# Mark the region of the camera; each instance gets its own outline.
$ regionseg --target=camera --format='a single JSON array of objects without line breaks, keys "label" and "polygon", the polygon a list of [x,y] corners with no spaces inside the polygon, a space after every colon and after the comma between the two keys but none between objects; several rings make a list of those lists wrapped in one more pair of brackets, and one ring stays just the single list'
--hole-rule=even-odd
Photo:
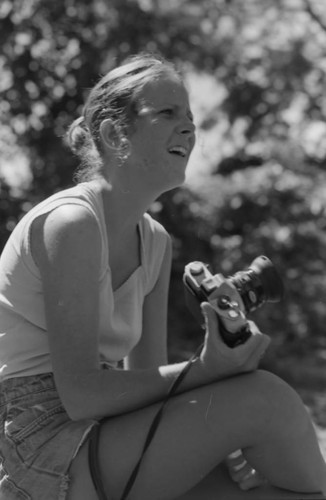
[{"label": "camera", "polygon": [[238,272],[226,278],[221,274],[212,274],[209,270],[207,265],[199,261],[194,261],[185,266],[183,281],[185,288],[187,305],[199,322],[204,323],[199,304],[206,301],[214,308],[218,316],[221,335],[225,343],[232,348],[245,342],[251,335],[247,320],[247,315],[267,302],[279,302],[284,294],[283,282],[270,259],[263,255],[256,258],[247,269]]}]

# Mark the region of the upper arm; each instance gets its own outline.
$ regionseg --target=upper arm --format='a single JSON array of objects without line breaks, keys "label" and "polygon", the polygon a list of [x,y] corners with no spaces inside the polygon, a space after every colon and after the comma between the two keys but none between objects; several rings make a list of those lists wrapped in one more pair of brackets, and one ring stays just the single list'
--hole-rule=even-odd
[{"label": "upper arm", "polygon": [[145,297],[143,309],[143,322],[142,335],[140,341],[130,354],[128,358],[128,367],[141,369],[160,366],[167,364],[167,333],[168,295],[170,279],[172,252],[171,240],[168,236],[164,255],[157,282],[151,292]]},{"label": "upper arm", "polygon": [[98,315],[99,292],[98,285],[100,268],[101,242],[99,231],[96,220],[86,208],[75,205],[64,205],[37,219],[33,222],[31,237],[31,248],[33,257],[40,271],[43,289],[46,320],[49,338],[52,365],[59,392],[63,400],[69,399],[74,388],[73,383],[81,373],[97,370],[99,366],[97,333],[99,320]]}]

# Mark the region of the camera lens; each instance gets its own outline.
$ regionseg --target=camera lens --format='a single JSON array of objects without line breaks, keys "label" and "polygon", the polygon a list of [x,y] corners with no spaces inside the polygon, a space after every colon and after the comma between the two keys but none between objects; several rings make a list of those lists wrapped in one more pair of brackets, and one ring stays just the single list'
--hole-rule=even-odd
[{"label": "camera lens", "polygon": [[247,270],[241,271],[230,277],[229,278],[238,291],[243,301],[247,313],[255,310],[266,302],[276,302],[280,301],[284,294],[284,290],[283,283],[272,262],[265,256],[258,256],[251,264]]}]

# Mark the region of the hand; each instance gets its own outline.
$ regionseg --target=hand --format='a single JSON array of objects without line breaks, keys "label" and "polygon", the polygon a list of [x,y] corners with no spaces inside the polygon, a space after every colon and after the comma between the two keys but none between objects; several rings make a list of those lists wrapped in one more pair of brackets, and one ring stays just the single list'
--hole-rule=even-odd
[{"label": "hand", "polygon": [[238,483],[239,488],[242,490],[247,490],[255,488],[267,483],[267,480],[260,475],[256,470],[251,467],[244,457],[241,450],[237,450],[237,451],[229,455],[226,460],[226,463],[230,476],[234,482]]},{"label": "hand", "polygon": [[216,313],[209,303],[206,302],[202,304],[202,310],[205,317],[206,332],[205,339],[205,343],[200,358],[205,368],[209,372],[209,376],[217,378],[222,378],[240,373],[250,372],[256,370],[270,342],[270,338],[266,335],[260,332],[257,327],[252,321],[248,322],[251,331],[251,335],[244,344],[241,344],[233,348],[228,347],[223,340],[219,331],[218,319]]}]

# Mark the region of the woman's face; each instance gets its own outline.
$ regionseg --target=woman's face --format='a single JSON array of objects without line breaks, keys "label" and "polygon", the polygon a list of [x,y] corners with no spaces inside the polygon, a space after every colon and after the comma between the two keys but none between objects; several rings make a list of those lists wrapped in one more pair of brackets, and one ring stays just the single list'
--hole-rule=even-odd
[{"label": "woman's face", "polygon": [[195,127],[190,109],[188,95],[183,84],[173,75],[166,75],[160,79],[145,86],[139,97],[137,115],[132,132],[129,137],[131,149],[129,160],[133,168],[137,167],[138,175],[145,173],[144,182],[163,192],[178,186],[183,183],[185,176],[185,171],[190,155],[195,143]]}]

